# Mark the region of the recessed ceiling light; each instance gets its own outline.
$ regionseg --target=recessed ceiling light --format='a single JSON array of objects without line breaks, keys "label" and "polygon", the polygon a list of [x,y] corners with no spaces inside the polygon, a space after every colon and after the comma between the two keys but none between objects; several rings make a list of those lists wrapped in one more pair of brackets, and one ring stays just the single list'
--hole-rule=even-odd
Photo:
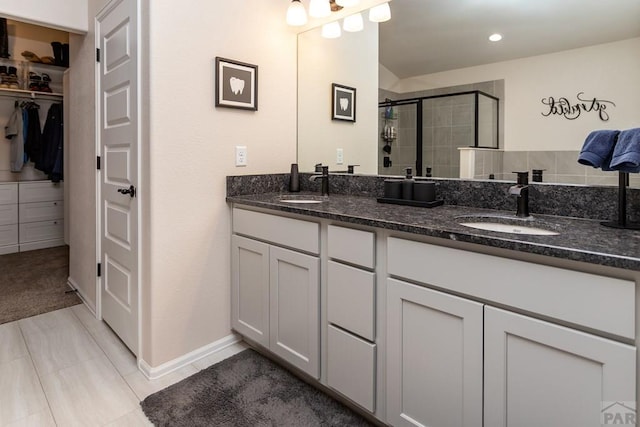
[{"label": "recessed ceiling light", "polygon": [[502,39],[502,35],[497,33],[495,33],[490,36],[489,35],[489,40],[493,42],[496,42],[501,40]]}]

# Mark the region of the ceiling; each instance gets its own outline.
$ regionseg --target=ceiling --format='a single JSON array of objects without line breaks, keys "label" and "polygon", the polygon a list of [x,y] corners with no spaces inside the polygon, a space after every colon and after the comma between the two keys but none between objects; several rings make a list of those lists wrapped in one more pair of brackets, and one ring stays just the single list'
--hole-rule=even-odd
[{"label": "ceiling", "polygon": [[[636,37],[640,37],[640,0],[394,0],[390,3],[393,19],[380,25],[380,62],[398,77],[403,78],[560,51]],[[488,36],[496,32],[503,35],[503,40],[496,43],[488,41]]]}]

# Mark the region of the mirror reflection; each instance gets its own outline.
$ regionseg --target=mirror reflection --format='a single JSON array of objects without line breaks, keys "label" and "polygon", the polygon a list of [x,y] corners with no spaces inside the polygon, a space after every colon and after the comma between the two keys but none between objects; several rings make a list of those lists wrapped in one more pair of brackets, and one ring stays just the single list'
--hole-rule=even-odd
[{"label": "mirror reflection", "polygon": [[[423,176],[429,166],[433,176],[513,180],[513,170],[543,170],[543,181],[589,184],[617,184],[617,174],[580,166],[576,160],[586,134],[595,129],[626,129],[640,126],[637,115],[640,110],[640,33],[640,1],[626,0],[605,3],[597,0],[519,2],[495,0],[480,3],[472,0],[395,0],[390,3],[393,19],[379,25],[366,22],[364,32],[344,33],[337,39],[322,39],[319,28],[299,34],[299,59],[298,160],[301,170],[312,170],[316,163],[328,164],[331,171],[346,171],[348,165],[358,165],[356,173],[400,175],[403,167],[411,166]],[[474,103],[468,100],[474,90],[499,98],[499,106],[486,115],[499,124],[488,132],[497,134],[498,148],[474,148],[476,129]],[[356,88],[357,121],[352,123],[330,120],[332,82]],[[489,42],[488,36],[497,31],[504,33],[501,42]],[[387,117],[385,100],[395,101],[392,118]],[[416,103],[401,101],[422,99],[422,115],[418,116]],[[418,134],[422,134],[422,149],[418,150]],[[468,93],[460,96],[438,97],[454,93]]]}]

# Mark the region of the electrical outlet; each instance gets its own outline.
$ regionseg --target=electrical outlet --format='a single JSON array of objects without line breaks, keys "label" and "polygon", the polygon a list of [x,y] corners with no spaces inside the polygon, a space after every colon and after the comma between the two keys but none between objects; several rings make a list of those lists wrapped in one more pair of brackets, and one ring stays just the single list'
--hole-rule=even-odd
[{"label": "electrical outlet", "polygon": [[236,158],[235,165],[238,166],[246,166],[247,164],[247,147],[245,146],[236,146]]},{"label": "electrical outlet", "polygon": [[340,165],[344,163],[344,155],[342,147],[337,149],[336,158],[336,162],[339,166]]}]

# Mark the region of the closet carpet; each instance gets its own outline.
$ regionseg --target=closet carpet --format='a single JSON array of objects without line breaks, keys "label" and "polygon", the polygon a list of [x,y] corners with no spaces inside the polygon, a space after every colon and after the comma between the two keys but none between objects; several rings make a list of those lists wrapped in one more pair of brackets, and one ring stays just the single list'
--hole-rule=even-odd
[{"label": "closet carpet", "polygon": [[185,427],[202,426],[229,427],[310,427],[315,426],[334,427],[368,427],[373,425],[337,401],[299,379],[281,367],[251,349],[247,349],[217,364],[211,366],[167,388],[149,396],[141,403],[142,409],[153,424],[159,426]]},{"label": "closet carpet", "polygon": [[6,323],[82,303],[80,299],[75,293],[66,294],[65,291],[70,290],[67,284],[69,265],[69,250],[68,246],[57,247],[5,255],[0,255],[0,324]]}]

